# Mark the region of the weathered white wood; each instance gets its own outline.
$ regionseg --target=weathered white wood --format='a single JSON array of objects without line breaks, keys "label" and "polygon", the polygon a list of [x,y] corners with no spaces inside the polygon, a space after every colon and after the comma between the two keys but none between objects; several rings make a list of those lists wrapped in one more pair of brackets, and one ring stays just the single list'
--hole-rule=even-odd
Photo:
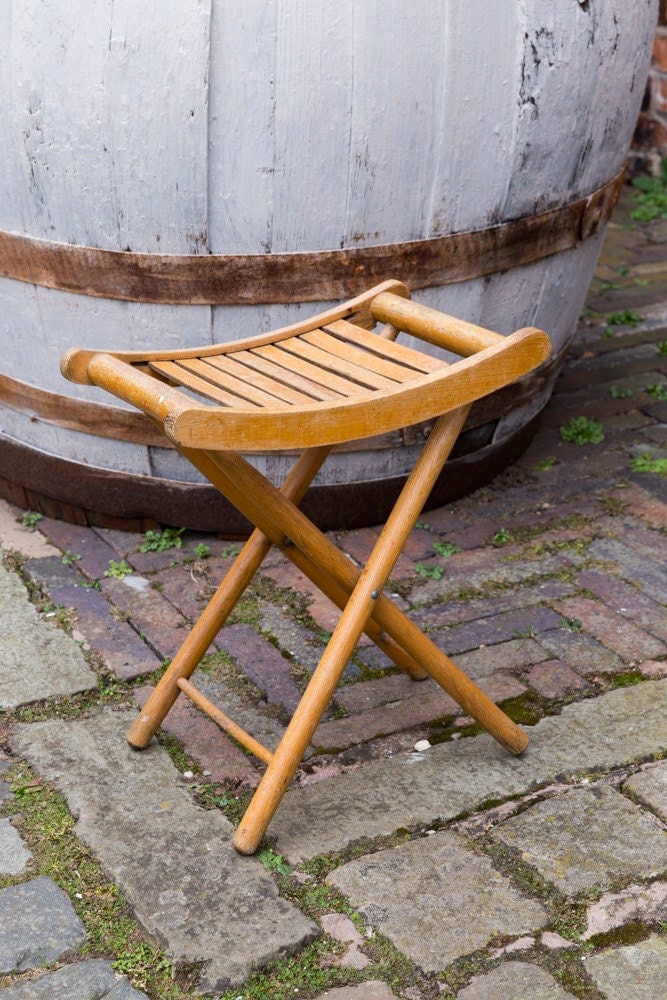
[{"label": "weathered white wood", "polygon": [[[131,0],[89,0],[82,25],[82,8],[58,0],[26,0],[10,6],[9,29],[10,46],[3,54],[6,87],[3,97],[13,111],[12,139],[1,155],[10,159],[13,178],[20,174],[23,184],[12,192],[11,203],[20,202],[24,231],[33,236],[112,249],[154,252],[193,252],[206,249],[207,196],[208,36],[209,4],[200,0],[181,0],[177,3],[135,3]],[[5,217],[5,206],[0,207],[0,227],[10,229]]]},{"label": "weathered white wood", "polygon": [[230,0],[224,3],[214,2],[212,6],[210,66],[209,175],[209,218],[210,250],[215,253],[265,253],[271,251],[274,160],[273,135],[275,112],[276,0]]},{"label": "weathered white wood", "polygon": [[501,209],[512,173],[507,157],[515,142],[519,64],[518,45],[522,34],[517,0],[499,0],[491,5],[481,3],[472,22],[470,5],[453,3],[442,4],[445,23],[445,43],[441,55],[439,112],[430,125],[439,139],[433,164],[429,164],[429,191],[428,214],[424,219],[424,236],[482,228],[496,224],[503,219]]},{"label": "weathered white wood", "polygon": [[[623,165],[643,90],[647,57],[655,11],[651,4],[614,2],[564,5],[558,0],[501,0],[493,5],[493,17],[477,16],[474,30],[470,30],[471,5],[445,4],[449,44],[441,72],[444,88],[442,127],[431,222],[434,233],[484,225],[550,208],[592,190],[603,176],[612,177]],[[455,54],[451,42],[457,40]]]},{"label": "weathered white wood", "polygon": [[[8,439],[17,442],[30,442],[36,450],[52,455],[64,457],[73,462],[103,469],[109,468],[109,439],[86,435],[42,421],[35,422],[29,414],[6,408],[2,410],[2,435]],[[127,473],[151,476],[152,470],[148,447],[133,445],[123,441],[114,441],[113,446],[113,467]],[[44,483],[46,494],[50,484]]]},{"label": "weathered white wood", "polygon": [[93,348],[102,345],[111,349],[148,349],[158,344],[165,347],[198,346],[210,340],[210,307],[186,306],[174,311],[158,305],[96,299],[42,288],[0,277],[0,328],[2,332],[2,354],[0,358],[0,372],[15,379],[61,394],[100,401],[99,393],[75,385],[65,386],[59,372],[58,358],[68,343]]}]

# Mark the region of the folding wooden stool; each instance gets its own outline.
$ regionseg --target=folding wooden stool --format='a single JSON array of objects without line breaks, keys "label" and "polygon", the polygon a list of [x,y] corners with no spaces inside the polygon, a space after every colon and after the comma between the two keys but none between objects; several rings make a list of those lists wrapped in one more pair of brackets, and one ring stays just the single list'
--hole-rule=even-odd
[{"label": "folding wooden stool", "polygon": [[[415,679],[430,675],[507,750],[519,755],[527,745],[527,736],[404,615],[382,591],[475,400],[516,380],[547,358],[551,346],[546,333],[529,327],[505,337],[410,301],[408,288],[398,281],[388,281],[338,307],[294,325],[254,338],[202,348],[147,353],[70,350],[62,357],[62,373],[73,382],[98,385],[152,416],[174,444],[256,527],[129,732],[127,741],[138,750],[147,746],[181,691],[268,766],[233,840],[238,852],[251,855],[257,848],[331,698],[361,634],[364,630],[389,657]],[[189,678],[270,549],[274,544],[342,610],[341,617],[275,752],[271,753],[199,692]],[[296,506],[334,445],[394,430],[438,417],[363,570],[359,571]],[[270,483],[239,452],[294,450],[301,452],[280,490]],[[460,357],[452,363],[394,342],[401,330]]]}]

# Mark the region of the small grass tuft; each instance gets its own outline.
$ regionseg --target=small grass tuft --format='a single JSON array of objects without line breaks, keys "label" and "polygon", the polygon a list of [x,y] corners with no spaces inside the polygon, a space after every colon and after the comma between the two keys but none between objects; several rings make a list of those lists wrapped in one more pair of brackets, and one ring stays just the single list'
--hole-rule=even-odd
[{"label": "small grass tuft", "polygon": [[549,456],[537,463],[534,467],[534,471],[546,471],[552,468],[554,465],[558,464],[558,460],[553,456]]},{"label": "small grass tuft", "polygon": [[637,456],[631,460],[631,468],[633,472],[663,475],[667,474],[667,458],[655,458],[648,452],[641,455]]},{"label": "small grass tuft", "polygon": [[664,384],[654,383],[646,386],[646,392],[652,397],[662,402],[667,401],[667,388]]},{"label": "small grass tuft", "polygon": [[667,217],[667,159],[662,161],[659,177],[637,177],[633,179],[632,184],[635,190],[633,193],[637,203],[637,208],[632,211],[631,218],[637,221],[646,222]]},{"label": "small grass tuft", "polygon": [[133,571],[132,567],[123,559],[119,561],[110,560],[107,570],[104,571],[104,577],[122,579],[127,576],[132,575]]},{"label": "small grass tuft", "polygon": [[600,423],[584,416],[573,417],[568,424],[560,427],[560,435],[563,440],[571,442],[581,446],[588,444],[596,444],[604,440],[604,434],[602,426]]},{"label": "small grass tuft", "polygon": [[415,565],[415,571],[418,576],[423,579],[439,580],[444,576],[445,570],[443,566],[435,564],[427,564],[423,562],[417,562]]},{"label": "small grass tuft", "polygon": [[176,548],[181,548],[182,544],[181,536],[185,529],[183,528],[178,529],[166,528],[163,530],[149,530],[145,532],[144,540],[139,547],[140,553],[155,552],[161,552]]},{"label": "small grass tuft", "polygon": [[22,514],[21,521],[22,526],[34,530],[38,522],[42,519],[42,516],[39,512],[27,511]]},{"label": "small grass tuft", "polygon": [[496,531],[492,537],[493,544],[497,546],[503,546],[513,541],[513,536],[510,532],[503,528]]},{"label": "small grass tuft", "polygon": [[621,311],[609,314],[607,317],[607,323],[612,326],[634,326],[641,322],[643,317],[635,310],[626,309]]},{"label": "small grass tuft", "polygon": [[436,553],[444,557],[449,557],[461,551],[460,547],[450,542],[439,542],[437,541],[433,543],[433,548]]}]

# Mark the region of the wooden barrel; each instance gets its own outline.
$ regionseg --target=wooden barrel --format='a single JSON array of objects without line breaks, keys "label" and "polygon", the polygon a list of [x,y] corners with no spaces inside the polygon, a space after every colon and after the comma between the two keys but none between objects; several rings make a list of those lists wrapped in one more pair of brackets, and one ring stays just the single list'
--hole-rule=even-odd
[{"label": "wooden barrel", "polygon": [[[523,448],[549,393],[586,295],[618,186],[642,96],[657,13],[657,2],[618,0],[471,0],[465,3],[424,0],[255,0],[180,0],[176,3],[93,0],[83,26],[78,7],[60,0],[27,0],[0,7],[0,135],[0,312],[4,345],[0,363],[0,493],[19,504],[75,520],[132,526],[146,519],[234,533],[242,523],[147,424],[94,391],[64,383],[59,374],[58,357],[69,345],[133,349],[215,343],[284,324],[387,277],[403,278],[419,300],[504,333],[531,324],[550,331],[555,349],[553,362],[521,385],[476,407],[432,502],[442,502],[483,482]],[[308,499],[309,511],[327,528],[380,521],[414,456],[425,429],[412,428],[333,455]],[[253,460],[276,481],[285,473],[286,457],[257,456]]]}]

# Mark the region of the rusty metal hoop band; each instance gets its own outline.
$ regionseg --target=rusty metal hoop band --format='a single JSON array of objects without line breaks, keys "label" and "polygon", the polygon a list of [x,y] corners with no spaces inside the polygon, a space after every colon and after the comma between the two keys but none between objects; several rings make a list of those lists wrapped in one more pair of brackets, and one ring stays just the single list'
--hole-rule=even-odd
[{"label": "rusty metal hoop band", "polygon": [[460,282],[524,265],[572,248],[595,234],[610,216],[620,194],[625,170],[590,195],[554,209],[481,230],[455,233],[429,239],[327,251],[268,254],[165,255],[108,250],[36,239],[25,235],[0,231],[0,275],[27,283],[93,297],[162,304],[245,305],[290,303],[298,286],[300,301],[324,301],[346,298],[391,275],[397,275],[413,289]]}]

